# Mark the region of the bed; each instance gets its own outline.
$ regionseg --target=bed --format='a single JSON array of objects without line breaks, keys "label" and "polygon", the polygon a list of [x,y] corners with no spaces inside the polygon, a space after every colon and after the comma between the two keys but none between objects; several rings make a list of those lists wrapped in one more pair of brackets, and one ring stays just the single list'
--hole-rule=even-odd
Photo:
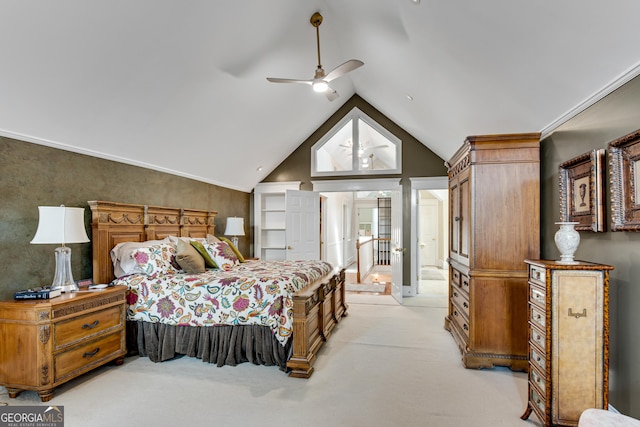
[{"label": "bed", "polygon": [[[183,271],[172,256],[171,245],[196,246],[197,242],[209,249],[215,244],[229,252],[230,245],[209,242],[215,235],[215,211],[162,207],[99,201],[89,201],[92,216],[93,282],[127,286],[127,344],[129,353],[145,356],[155,362],[167,361],[179,355],[196,357],[219,366],[248,362],[263,365],[275,365],[293,377],[307,378],[311,376],[316,355],[324,342],[328,340],[334,328],[347,313],[343,269],[334,268],[322,261],[266,261],[241,259],[218,269],[209,268],[198,274]],[[138,270],[132,272],[114,265],[113,254],[123,247],[134,248]],[[145,258],[145,264],[140,262],[141,254],[154,260],[155,264]],[[155,269],[162,264],[164,269]]]}]

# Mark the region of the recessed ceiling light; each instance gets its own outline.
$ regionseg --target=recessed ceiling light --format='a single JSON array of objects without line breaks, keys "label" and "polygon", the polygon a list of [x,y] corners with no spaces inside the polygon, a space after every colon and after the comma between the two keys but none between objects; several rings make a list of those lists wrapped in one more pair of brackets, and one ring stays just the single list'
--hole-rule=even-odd
[{"label": "recessed ceiling light", "polygon": [[420,1],[422,0],[410,0],[411,2],[417,5],[418,4],[420,4]]},{"label": "recessed ceiling light", "polygon": [[411,95],[407,94],[406,97],[409,101],[413,101],[414,99]]},{"label": "recessed ceiling light", "polygon": [[262,166],[258,166],[256,170],[259,172],[262,171]]}]

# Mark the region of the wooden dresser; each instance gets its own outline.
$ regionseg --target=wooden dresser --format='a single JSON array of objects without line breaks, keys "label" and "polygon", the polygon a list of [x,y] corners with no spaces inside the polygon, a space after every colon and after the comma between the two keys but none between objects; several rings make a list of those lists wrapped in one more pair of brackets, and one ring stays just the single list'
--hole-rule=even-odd
[{"label": "wooden dresser", "polygon": [[529,275],[529,350],[530,358],[528,404],[522,419],[527,419],[533,410],[545,426],[577,426],[581,413],[587,408],[608,409],[608,294],[609,272],[612,266],[581,262],[574,265],[561,264],[555,261],[537,260],[527,260]]},{"label": "wooden dresser", "polygon": [[444,327],[451,332],[462,353],[462,362],[466,368],[484,368],[498,365],[517,370],[528,369],[527,346],[527,271],[523,259],[539,257],[540,167],[538,133],[470,136],[449,162],[449,267],[450,271],[449,308]]},{"label": "wooden dresser", "polygon": [[16,398],[22,390],[36,390],[44,403],[53,397],[55,387],[108,362],[117,359],[117,363],[122,363],[126,350],[125,337],[126,287],[118,286],[98,291],[84,291],[65,294],[48,300],[10,301],[0,301],[0,384],[6,388],[11,398]]}]

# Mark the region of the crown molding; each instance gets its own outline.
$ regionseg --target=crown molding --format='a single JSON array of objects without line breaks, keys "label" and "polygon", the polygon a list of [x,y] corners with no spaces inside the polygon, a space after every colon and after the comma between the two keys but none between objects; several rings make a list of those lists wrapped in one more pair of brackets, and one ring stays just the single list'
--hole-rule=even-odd
[{"label": "crown molding", "polygon": [[599,101],[636,77],[640,74],[640,63],[638,63],[621,75],[616,79],[584,101],[565,113],[549,124],[541,130],[541,140],[549,136],[559,127]]}]

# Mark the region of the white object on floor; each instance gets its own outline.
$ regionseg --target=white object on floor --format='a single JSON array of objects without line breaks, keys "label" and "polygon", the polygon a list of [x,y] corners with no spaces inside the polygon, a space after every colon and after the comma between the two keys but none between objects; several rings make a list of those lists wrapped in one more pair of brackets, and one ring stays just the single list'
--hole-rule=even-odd
[{"label": "white object on floor", "polygon": [[601,427],[605,426],[610,427],[640,427],[640,420],[615,412],[601,409],[595,409],[591,408],[584,411],[579,418],[578,427]]}]

